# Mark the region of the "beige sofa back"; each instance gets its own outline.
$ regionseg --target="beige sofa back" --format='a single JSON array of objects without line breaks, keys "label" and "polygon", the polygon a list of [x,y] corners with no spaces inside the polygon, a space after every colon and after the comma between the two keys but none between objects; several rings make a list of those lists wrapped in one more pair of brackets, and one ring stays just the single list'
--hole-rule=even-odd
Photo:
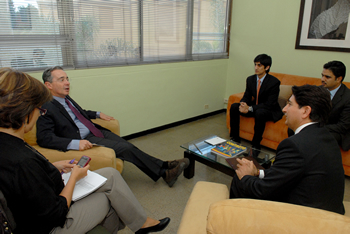
[{"label": "beige sofa back", "polygon": [[217,202],[211,205],[209,211],[207,225],[207,233],[215,234],[222,233],[266,233],[273,234],[296,233],[300,234],[321,233],[337,233],[346,234],[350,233],[350,218],[336,213],[318,209],[303,206],[277,202],[249,199],[231,199]]},{"label": "beige sofa back", "polygon": [[[69,160],[74,159],[79,160],[82,155],[86,155],[91,157],[90,170],[94,170],[106,167],[112,167],[116,169],[122,174],[123,168],[123,161],[120,159],[115,157],[115,153],[112,149],[104,147],[96,146],[90,149],[82,151],[71,150],[64,152],[52,149],[44,148],[40,147],[37,143],[36,130],[36,126],[34,126],[32,130],[24,135],[24,140],[43,155],[51,162],[63,160]],[[108,121],[100,119],[94,119],[93,122],[100,125],[105,128],[109,129],[114,133],[118,135],[120,134],[120,128],[118,120],[114,120]]]},{"label": "beige sofa back", "polygon": [[302,206],[285,203],[252,199],[228,199],[229,195],[228,189],[226,185],[211,182],[199,181],[194,187],[186,205],[177,234],[200,234],[209,233],[213,234],[240,233],[244,234],[249,233],[273,233],[283,234],[286,233],[342,233],[346,234],[350,233],[350,202],[344,202],[345,210],[345,216],[336,213],[318,209]]}]

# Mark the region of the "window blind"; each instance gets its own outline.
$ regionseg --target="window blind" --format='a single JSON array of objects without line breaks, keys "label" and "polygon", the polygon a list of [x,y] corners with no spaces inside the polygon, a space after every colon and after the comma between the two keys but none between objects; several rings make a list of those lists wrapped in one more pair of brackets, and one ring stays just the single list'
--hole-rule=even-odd
[{"label": "window blind", "polygon": [[57,65],[78,68],[164,62],[224,58],[228,58],[228,18],[230,5],[228,0],[83,0],[0,0],[0,67],[12,67],[24,70],[41,70],[49,66]]}]

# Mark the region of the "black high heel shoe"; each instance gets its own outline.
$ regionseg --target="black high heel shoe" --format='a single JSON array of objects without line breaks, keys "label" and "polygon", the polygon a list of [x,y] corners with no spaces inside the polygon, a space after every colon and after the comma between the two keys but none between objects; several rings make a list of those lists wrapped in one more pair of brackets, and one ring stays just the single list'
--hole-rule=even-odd
[{"label": "black high heel shoe", "polygon": [[164,230],[168,225],[170,221],[170,218],[166,217],[166,218],[159,220],[161,222],[158,224],[150,227],[144,228],[142,228],[135,232],[135,234],[145,234],[153,232],[158,232]]}]

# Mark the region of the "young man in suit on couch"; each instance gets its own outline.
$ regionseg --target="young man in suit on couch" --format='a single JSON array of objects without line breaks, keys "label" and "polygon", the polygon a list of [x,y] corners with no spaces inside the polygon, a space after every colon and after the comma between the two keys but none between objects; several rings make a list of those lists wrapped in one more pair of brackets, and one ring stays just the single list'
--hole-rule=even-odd
[{"label": "young man in suit on couch", "polygon": [[322,86],[329,90],[330,94],[331,92],[332,107],[326,127],[335,138],[342,149],[346,151],[350,149],[350,89],[342,83],[345,77],[346,71],[346,67],[342,62],[338,61],[331,61],[323,65],[322,78],[321,77]]},{"label": "young man in suit on couch", "polygon": [[[280,81],[275,77],[269,74],[269,71],[272,64],[272,60],[271,57],[265,54],[260,54],[254,59],[255,71],[255,75],[249,76],[246,81],[246,89],[243,97],[240,101],[240,103],[232,103],[230,110],[230,136],[233,141],[240,143],[241,139],[239,135],[240,115],[247,117],[251,117],[255,118],[254,133],[252,144],[253,148],[260,150],[261,148],[260,144],[265,128],[266,121],[272,121],[276,122],[282,118],[283,114],[278,103],[278,98],[280,89]],[[257,153],[259,151],[253,151]]]}]

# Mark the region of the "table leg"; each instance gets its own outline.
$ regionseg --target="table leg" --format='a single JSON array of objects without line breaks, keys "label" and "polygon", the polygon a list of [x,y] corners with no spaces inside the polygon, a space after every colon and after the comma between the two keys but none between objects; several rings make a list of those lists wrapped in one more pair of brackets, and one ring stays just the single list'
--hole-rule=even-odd
[{"label": "table leg", "polygon": [[184,177],[188,179],[190,179],[194,177],[195,165],[195,160],[192,154],[187,151],[185,151],[184,154],[184,158],[188,158],[190,162],[189,166],[184,170]]}]

